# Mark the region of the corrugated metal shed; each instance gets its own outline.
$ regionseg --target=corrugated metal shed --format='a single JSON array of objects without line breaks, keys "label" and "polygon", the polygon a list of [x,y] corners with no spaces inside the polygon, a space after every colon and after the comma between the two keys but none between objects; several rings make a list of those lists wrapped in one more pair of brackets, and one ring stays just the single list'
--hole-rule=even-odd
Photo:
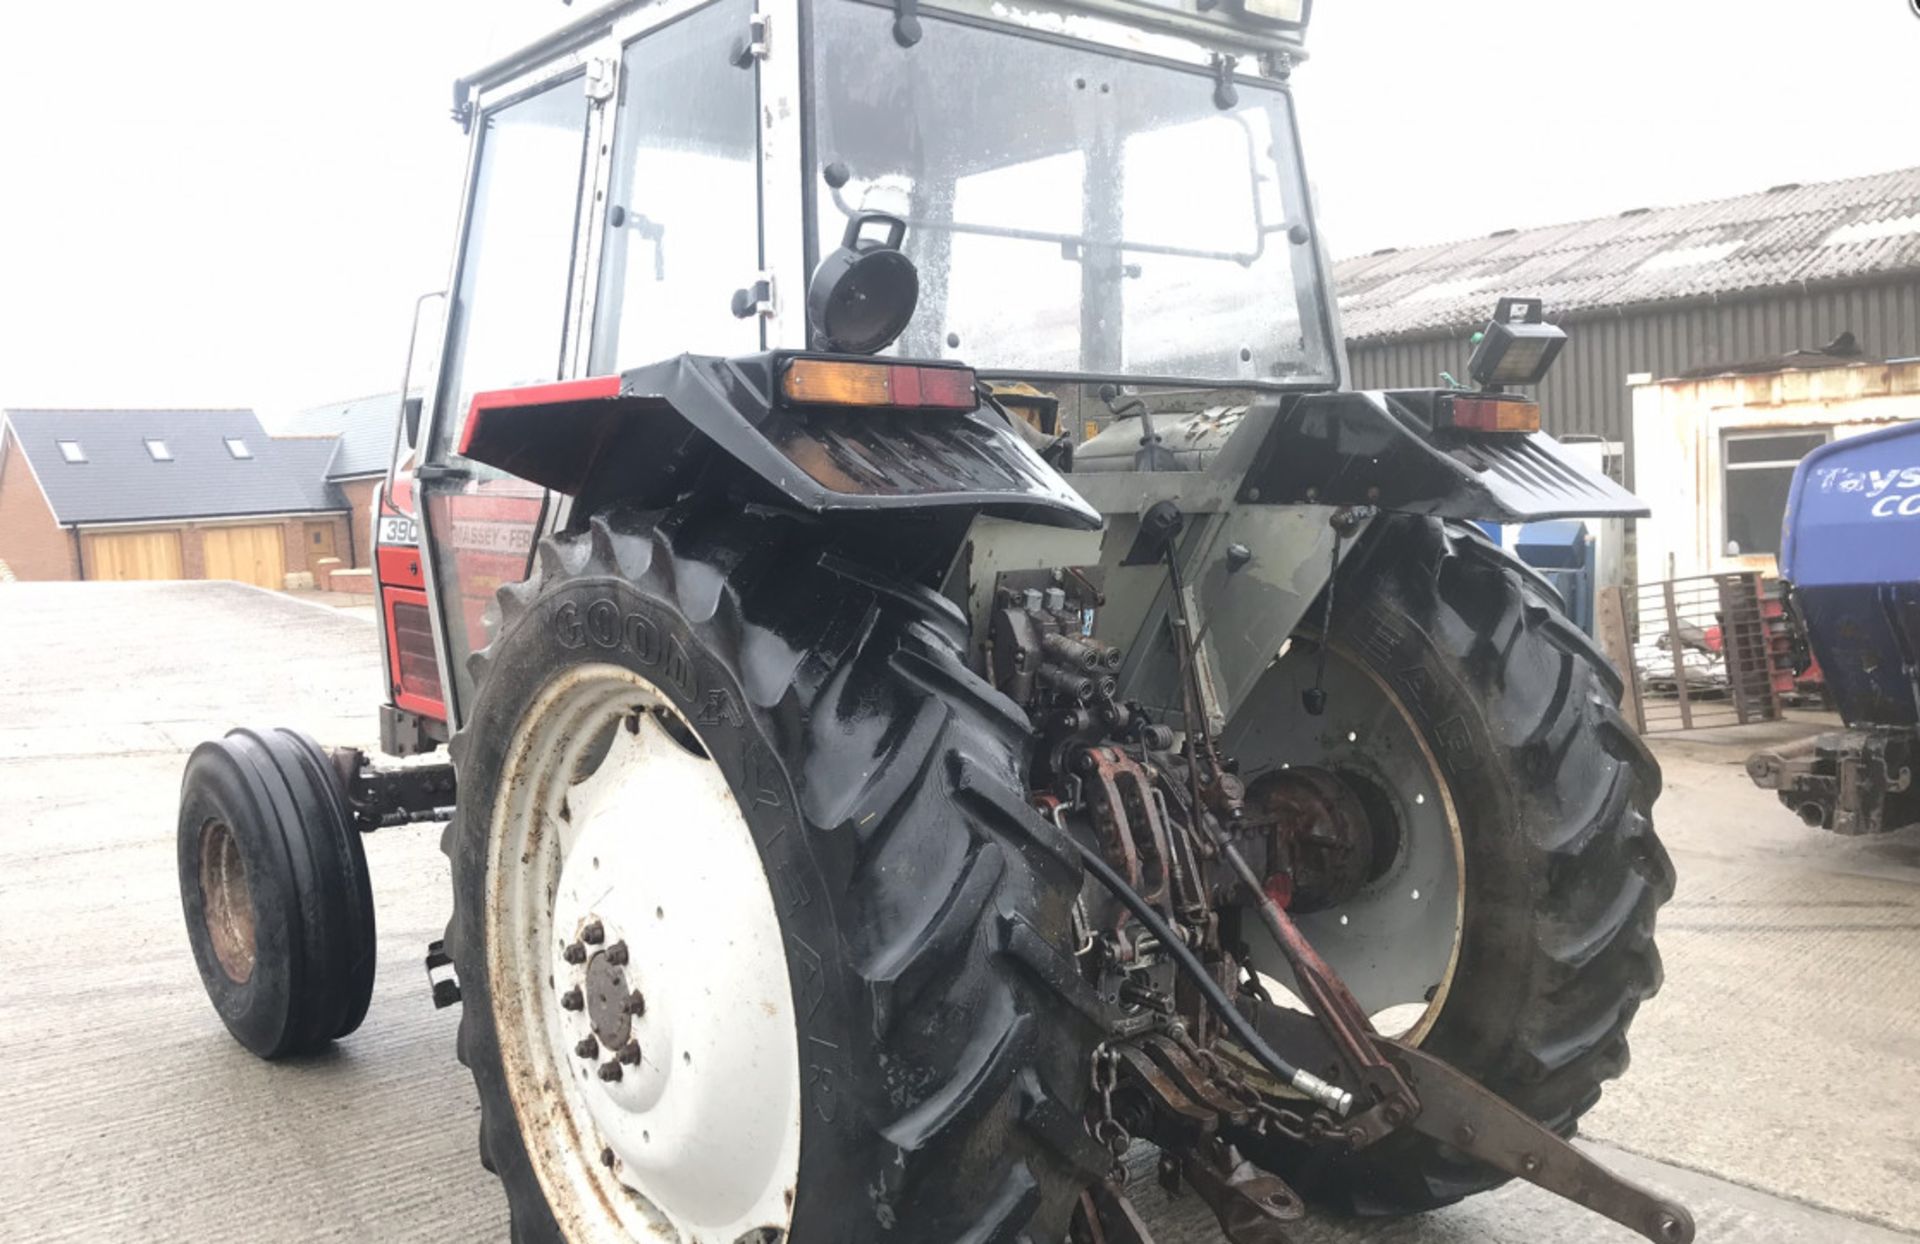
[{"label": "corrugated metal shed", "polygon": [[[1850,330],[1867,358],[1920,357],[1920,168],[1829,183],[1345,261],[1335,264],[1355,386],[1365,388],[1432,386],[1443,370],[1463,379],[1472,335],[1501,293],[1544,297],[1550,318],[1566,325],[1571,341],[1539,392],[1548,428],[1558,434],[1591,434],[1627,444],[1630,438],[1629,375],[1664,377],[1817,348]],[[1437,285],[1450,288],[1400,310],[1392,298]],[[1739,248],[1698,264],[1687,260],[1737,240]]]},{"label": "corrugated metal shed", "polygon": [[1612,217],[1496,234],[1488,237],[1346,259],[1334,264],[1344,326],[1351,344],[1443,330],[1483,318],[1498,295],[1511,292],[1541,297],[1561,317],[1812,284],[1854,282],[1920,269],[1920,167],[1887,173],[1810,185],[1791,185],[1729,199],[1629,212]]},{"label": "corrugated metal shed", "polygon": [[[344,507],[322,472],[334,449],[331,439],[273,441],[250,410],[9,410],[5,413],[61,525],[338,510]],[[76,442],[85,461],[68,462],[62,452],[59,441]],[[156,461],[145,442],[162,441],[172,460]],[[243,441],[250,457],[236,457],[225,444],[227,437]]]}]

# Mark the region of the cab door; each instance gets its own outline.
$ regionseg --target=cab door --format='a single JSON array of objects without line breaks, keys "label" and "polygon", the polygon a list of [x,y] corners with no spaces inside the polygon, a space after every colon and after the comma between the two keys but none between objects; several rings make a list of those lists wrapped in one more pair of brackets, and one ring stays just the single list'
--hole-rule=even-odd
[{"label": "cab door", "polygon": [[599,76],[578,66],[483,104],[475,119],[475,146],[461,241],[449,303],[447,332],[421,464],[416,470],[423,554],[436,626],[451,726],[457,728],[471,690],[466,657],[486,642],[483,615],[499,586],[525,578],[548,498],[542,489],[460,455],[458,448],[475,393],[569,378],[576,337],[588,232],[582,205],[594,181],[593,145],[600,120]]}]

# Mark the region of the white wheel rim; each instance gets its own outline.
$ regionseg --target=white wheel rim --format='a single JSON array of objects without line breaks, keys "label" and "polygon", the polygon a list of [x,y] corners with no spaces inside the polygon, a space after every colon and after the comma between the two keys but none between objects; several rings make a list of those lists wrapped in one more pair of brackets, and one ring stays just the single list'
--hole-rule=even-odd
[{"label": "white wheel rim", "polygon": [[[1250,781],[1268,768],[1295,763],[1371,777],[1391,799],[1404,838],[1388,872],[1329,909],[1294,917],[1299,930],[1346,983],[1381,1033],[1418,1047],[1432,1032],[1456,978],[1465,918],[1465,849],[1460,815],[1436,757],[1397,694],[1371,670],[1335,646],[1326,670],[1327,710],[1318,717],[1296,712],[1302,691],[1319,681],[1312,653],[1288,653],[1262,680],[1259,694],[1280,708],[1262,720],[1241,722],[1222,746],[1239,760]],[[1306,1010],[1278,949],[1262,928],[1249,935],[1255,966],[1281,1005]]]},{"label": "white wheel rim", "polygon": [[572,668],[554,680],[527,710],[503,765],[490,833],[487,920],[488,968],[502,1059],[520,1130],[555,1217],[573,1240],[678,1240],[691,1244],[780,1241],[790,1224],[800,1142],[799,1043],[781,930],[758,847],[718,765],[677,740],[700,738],[653,685],[625,668],[595,665]]}]

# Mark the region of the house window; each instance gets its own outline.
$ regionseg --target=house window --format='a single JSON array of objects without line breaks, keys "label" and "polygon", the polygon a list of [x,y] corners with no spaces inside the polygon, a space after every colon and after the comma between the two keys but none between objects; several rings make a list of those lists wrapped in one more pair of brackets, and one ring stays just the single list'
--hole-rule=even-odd
[{"label": "house window", "polygon": [[172,461],[173,457],[165,441],[157,438],[147,438],[144,443],[151,460],[162,462]]},{"label": "house window", "polygon": [[64,460],[69,463],[84,463],[88,460],[79,442],[71,440],[59,440],[57,444]]},{"label": "house window", "polygon": [[1830,440],[1827,430],[1728,434],[1723,447],[1723,486],[1725,509],[1725,553],[1730,556],[1778,555],[1781,548],[1781,532],[1794,471],[1804,455]]},{"label": "house window", "polygon": [[236,459],[249,459],[253,456],[244,439],[234,437],[224,438],[225,446],[232,457]]}]

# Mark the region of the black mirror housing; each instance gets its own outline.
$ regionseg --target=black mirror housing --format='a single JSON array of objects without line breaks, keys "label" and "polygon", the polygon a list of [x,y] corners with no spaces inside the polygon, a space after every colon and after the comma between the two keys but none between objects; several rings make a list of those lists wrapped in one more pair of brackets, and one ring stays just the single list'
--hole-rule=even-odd
[{"label": "black mirror housing", "polygon": [[419,443],[420,423],[424,406],[424,398],[418,394],[403,395],[401,415],[405,431],[406,444],[411,447],[418,448]]}]

